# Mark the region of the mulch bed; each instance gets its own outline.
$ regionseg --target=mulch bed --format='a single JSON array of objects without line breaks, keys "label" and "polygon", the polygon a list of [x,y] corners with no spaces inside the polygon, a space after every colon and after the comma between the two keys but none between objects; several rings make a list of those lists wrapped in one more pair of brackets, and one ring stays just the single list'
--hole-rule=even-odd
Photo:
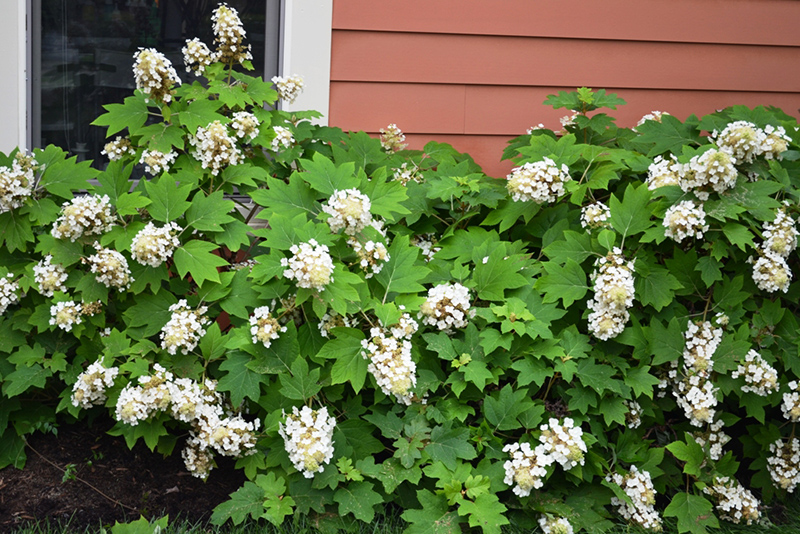
[{"label": "mulch bed", "polygon": [[[59,427],[58,436],[39,434],[29,437],[28,459],[25,468],[21,470],[10,467],[0,470],[0,532],[7,532],[28,522],[46,520],[64,523],[68,521],[72,528],[79,529],[138,519],[140,513],[150,518],[169,514],[171,520],[178,517],[194,522],[208,519],[214,507],[228,499],[230,494],[244,483],[244,473],[233,468],[233,462],[226,458],[217,458],[218,468],[214,469],[206,482],[193,477],[186,471],[178,448],[167,458],[152,452],[140,442],[130,451],[122,438],[107,436],[102,429]],[[75,479],[62,481],[67,464],[74,464]]]}]

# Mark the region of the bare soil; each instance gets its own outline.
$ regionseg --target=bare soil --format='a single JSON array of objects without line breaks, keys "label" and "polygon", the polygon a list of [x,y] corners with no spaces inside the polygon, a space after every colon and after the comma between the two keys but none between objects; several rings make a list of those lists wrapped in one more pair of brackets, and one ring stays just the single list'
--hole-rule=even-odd
[{"label": "bare soil", "polygon": [[[29,437],[28,459],[24,469],[20,470],[10,467],[0,470],[0,532],[8,532],[28,522],[47,520],[70,524],[76,530],[138,519],[140,514],[150,517],[158,517],[169,513],[171,520],[178,517],[194,522],[208,519],[214,507],[228,499],[229,495],[244,483],[244,474],[233,467],[233,462],[225,458],[217,458],[218,468],[213,470],[206,482],[193,477],[186,471],[179,453],[180,441],[173,454],[166,458],[150,451],[141,441],[130,451],[123,438],[109,436],[100,428],[91,429],[84,427],[59,427],[58,435],[39,434]],[[70,463],[75,476],[64,481],[64,471]]]}]

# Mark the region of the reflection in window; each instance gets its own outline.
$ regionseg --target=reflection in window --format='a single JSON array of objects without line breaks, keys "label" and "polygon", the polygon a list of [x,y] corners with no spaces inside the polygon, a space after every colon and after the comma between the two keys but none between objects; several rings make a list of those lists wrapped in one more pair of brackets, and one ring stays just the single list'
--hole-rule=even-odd
[{"label": "reflection in window", "polygon": [[[193,81],[195,75],[185,72],[181,51],[187,39],[198,37],[214,49],[211,14],[218,4],[218,0],[35,0],[33,4],[34,20],[40,17],[39,32],[34,33],[32,134],[34,146],[57,145],[82,159],[93,159],[101,167],[106,159],[99,154],[105,143],[105,128],[89,125],[92,121],[104,112],[102,105],[121,102],[136,89],[132,71],[133,55],[139,47],[154,47],[169,58],[184,83]],[[270,30],[270,44],[265,44],[266,22],[269,0],[227,0],[228,5],[238,10],[247,32],[247,42],[252,45],[254,75],[270,77],[277,74],[277,31]],[[271,57],[266,62],[265,49],[269,49]]]}]

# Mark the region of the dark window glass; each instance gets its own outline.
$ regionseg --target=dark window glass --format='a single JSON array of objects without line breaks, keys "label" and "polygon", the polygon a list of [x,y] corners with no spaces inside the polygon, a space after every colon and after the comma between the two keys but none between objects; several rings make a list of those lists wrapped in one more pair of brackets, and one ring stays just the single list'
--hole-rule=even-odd
[{"label": "dark window glass", "polygon": [[[33,44],[33,97],[32,135],[35,147],[55,144],[83,159],[93,159],[99,167],[106,161],[100,153],[105,143],[104,128],[89,125],[104,111],[103,104],[122,102],[135,88],[132,66],[134,53],[141,47],[154,47],[169,58],[184,84],[193,81],[194,75],[186,72],[181,51],[186,39],[198,37],[214,50],[211,16],[219,1],[206,0],[33,0],[33,20],[40,20],[40,25],[34,25]],[[265,62],[271,72],[277,67],[277,52],[273,43],[265,47],[267,0],[227,0],[227,4],[237,10],[247,33],[247,42],[251,45],[255,70],[254,75],[264,76]],[[265,61],[265,51],[268,47],[273,57]],[[276,74],[268,71],[267,78]]]}]

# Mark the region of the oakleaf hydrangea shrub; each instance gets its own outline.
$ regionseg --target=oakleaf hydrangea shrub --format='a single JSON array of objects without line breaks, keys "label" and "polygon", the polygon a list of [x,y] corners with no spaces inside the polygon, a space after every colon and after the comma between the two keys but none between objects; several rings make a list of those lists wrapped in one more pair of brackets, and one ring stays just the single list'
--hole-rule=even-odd
[{"label": "oakleaf hydrangea shrub", "polygon": [[294,100],[304,84],[296,74],[268,83],[249,75],[249,46],[235,10],[222,4],[214,17],[215,42],[187,41],[184,66],[204,79],[182,84],[175,66],[153,48],[132,57],[138,90],[94,121],[108,130],[107,162],[78,162],[56,147],[0,155],[0,466],[24,466],[26,435],[67,423],[104,425],[109,433],[165,454],[181,454],[189,474],[213,478],[219,457],[233,457],[248,481],[213,513],[214,522],[266,519],[277,524],[293,514],[313,515],[321,524],[333,516],[368,522],[386,505],[401,506],[409,533],[476,529],[495,534],[507,522],[549,533],[600,532],[624,521],[655,532],[674,519],[680,531],[702,532],[723,520],[750,524],[764,519],[769,503],[785,498],[800,483],[800,444],[793,427],[800,419],[797,226],[800,174],[797,121],[774,108],[731,107],[700,119],[653,112],[633,129],[621,128],[603,111],[624,104],[618,96],[584,88],[548,97],[547,104],[568,110],[558,133],[540,125],[512,141],[504,153],[515,169],[504,179],[487,177],[469,156],[434,141],[419,151],[407,150],[401,128],[388,124],[380,139],[312,124],[315,112],[282,112],[277,99]]}]

